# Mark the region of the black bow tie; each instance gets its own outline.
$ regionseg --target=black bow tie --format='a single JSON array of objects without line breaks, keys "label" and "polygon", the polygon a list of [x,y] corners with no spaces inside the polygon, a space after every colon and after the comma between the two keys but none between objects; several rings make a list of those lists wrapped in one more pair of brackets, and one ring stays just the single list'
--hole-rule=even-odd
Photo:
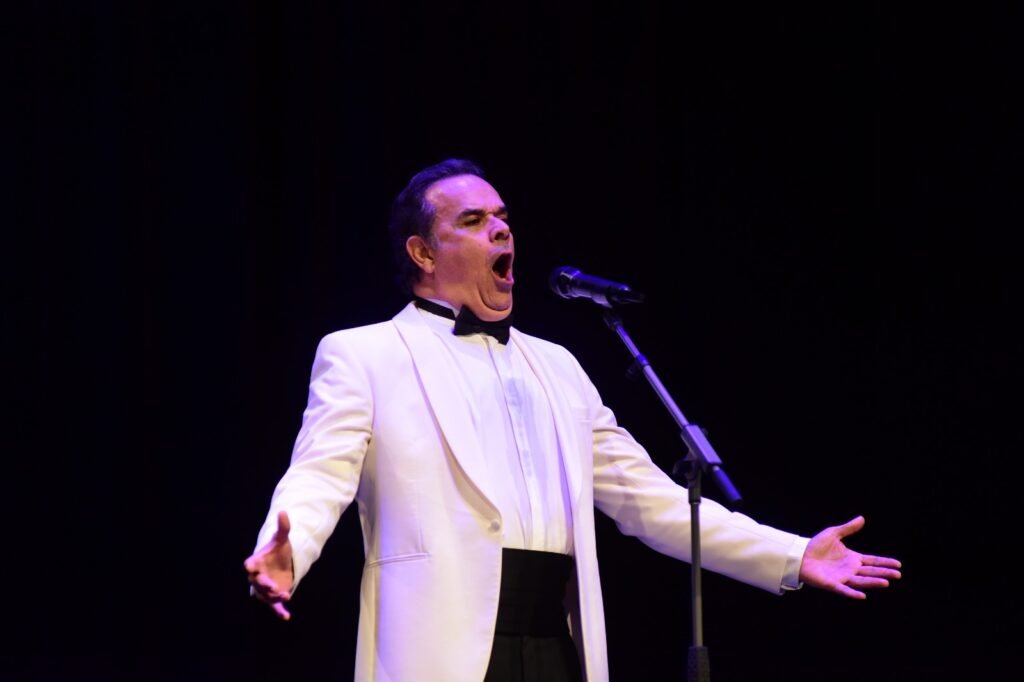
[{"label": "black bow tie", "polygon": [[488,321],[480,320],[466,305],[462,306],[460,313],[456,316],[453,310],[447,307],[419,297],[415,297],[415,305],[420,308],[432,313],[455,321],[453,332],[456,335],[469,335],[477,333],[484,333],[493,336],[499,343],[507,344],[510,334],[509,330],[512,320],[511,314],[498,321]]}]

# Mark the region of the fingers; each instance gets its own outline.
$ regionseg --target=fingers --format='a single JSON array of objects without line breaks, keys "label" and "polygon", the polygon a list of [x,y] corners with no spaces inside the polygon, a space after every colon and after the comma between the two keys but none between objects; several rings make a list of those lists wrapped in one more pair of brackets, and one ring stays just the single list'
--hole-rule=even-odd
[{"label": "fingers", "polygon": [[862,555],[861,560],[864,565],[869,565],[889,568],[898,569],[902,567],[902,565],[900,561],[894,558],[871,555]]},{"label": "fingers", "polygon": [[848,585],[841,583],[833,586],[832,591],[845,597],[861,600],[866,599],[867,595],[859,590],[854,589]]},{"label": "fingers", "polygon": [[889,582],[884,578],[876,578],[869,576],[855,576],[845,583],[860,590],[874,590],[889,587]]},{"label": "fingers", "polygon": [[287,546],[290,529],[290,520],[285,510],[278,513],[278,526],[271,541],[243,562],[254,596],[271,607],[277,617],[288,622],[292,616],[284,604],[291,599],[290,591],[281,589],[279,583],[270,577],[271,572],[290,584],[290,574],[284,575],[280,565],[284,561],[290,562],[290,551]]},{"label": "fingers", "polygon": [[290,592],[286,591],[281,591],[269,587],[265,585],[258,585],[253,582],[253,595],[266,603],[271,604],[279,602],[286,602],[290,600]]},{"label": "fingers", "polygon": [[263,573],[250,573],[249,581],[253,588],[253,596],[270,606],[278,617],[284,620],[290,620],[291,616],[284,604],[290,600],[291,596],[290,592],[279,590],[277,583]]},{"label": "fingers", "polygon": [[249,581],[257,590],[267,593],[278,593],[279,589],[277,583],[264,573],[253,573],[255,574],[250,574]]},{"label": "fingers", "polygon": [[272,578],[266,567],[261,561],[250,559],[245,562],[249,583],[257,592],[275,597],[284,596],[287,600],[289,593],[288,589],[282,589],[278,582]]},{"label": "fingers", "polygon": [[890,586],[890,580],[898,579],[902,576],[899,571],[889,568],[863,565],[858,569],[856,574],[851,576],[841,583],[833,586],[832,589],[839,594],[856,599],[865,599],[866,595],[862,590],[886,588]]},{"label": "fingers", "polygon": [[876,577],[860,575],[853,575],[843,580],[834,582],[824,583],[819,586],[837,594],[850,598],[860,600],[868,598],[863,590],[884,588],[889,586],[888,580],[883,577]]},{"label": "fingers", "polygon": [[254,585],[254,595],[263,602],[271,605],[289,601],[291,596],[289,592],[273,590]]},{"label": "fingers", "polygon": [[858,575],[868,577],[875,577],[889,579],[898,579],[902,577],[900,571],[890,568],[863,565],[858,571]]},{"label": "fingers", "polygon": [[286,590],[281,590],[277,582],[266,572],[266,568],[258,555],[255,555],[244,562],[245,568],[248,574],[248,580],[254,591],[257,596],[265,596],[271,599],[289,599],[291,594]]},{"label": "fingers", "polygon": [[244,568],[248,575],[250,583],[255,584],[255,582],[260,576],[264,576],[267,569],[265,558],[266,552],[263,549],[247,558],[244,562]]},{"label": "fingers", "polygon": [[284,604],[290,600],[290,594],[286,592],[284,593],[265,593],[258,589],[254,592],[254,596],[262,602],[270,606],[276,615],[283,620],[290,620],[291,615]]}]

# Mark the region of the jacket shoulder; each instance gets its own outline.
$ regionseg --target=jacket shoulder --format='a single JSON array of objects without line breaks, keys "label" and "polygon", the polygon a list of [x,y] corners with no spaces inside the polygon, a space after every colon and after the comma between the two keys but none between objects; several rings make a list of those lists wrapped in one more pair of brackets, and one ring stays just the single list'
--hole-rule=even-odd
[{"label": "jacket shoulder", "polygon": [[362,342],[372,340],[377,340],[395,333],[393,321],[388,320],[380,322],[333,331],[323,336],[320,342],[322,344]]},{"label": "jacket shoulder", "polygon": [[393,322],[389,320],[367,325],[338,330],[327,334],[320,339],[316,351],[316,358],[337,357],[360,358],[364,361],[374,361],[381,357],[393,356],[401,342],[400,337]]},{"label": "jacket shoulder", "polygon": [[565,347],[557,343],[541,337],[526,333],[518,329],[514,328],[519,341],[529,344],[532,349],[549,354],[569,356],[575,359],[571,352]]}]

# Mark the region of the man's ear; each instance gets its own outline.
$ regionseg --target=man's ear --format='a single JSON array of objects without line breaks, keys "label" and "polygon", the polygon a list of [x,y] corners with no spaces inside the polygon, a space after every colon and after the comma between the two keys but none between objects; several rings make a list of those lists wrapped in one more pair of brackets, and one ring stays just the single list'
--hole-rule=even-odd
[{"label": "man's ear", "polygon": [[406,242],[406,251],[415,264],[425,273],[432,274],[435,268],[435,264],[433,252],[428,242],[419,235],[413,235],[408,238]]}]

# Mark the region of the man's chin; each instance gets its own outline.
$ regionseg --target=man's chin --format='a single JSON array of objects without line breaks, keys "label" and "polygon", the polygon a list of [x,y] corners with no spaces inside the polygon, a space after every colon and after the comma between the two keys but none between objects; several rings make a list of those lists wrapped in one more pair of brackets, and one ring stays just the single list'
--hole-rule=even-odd
[{"label": "man's chin", "polygon": [[496,321],[504,319],[511,314],[513,305],[512,304],[511,295],[506,302],[499,302],[491,301],[482,305],[483,310],[475,310],[476,306],[471,306],[471,309],[480,319],[488,321]]}]

